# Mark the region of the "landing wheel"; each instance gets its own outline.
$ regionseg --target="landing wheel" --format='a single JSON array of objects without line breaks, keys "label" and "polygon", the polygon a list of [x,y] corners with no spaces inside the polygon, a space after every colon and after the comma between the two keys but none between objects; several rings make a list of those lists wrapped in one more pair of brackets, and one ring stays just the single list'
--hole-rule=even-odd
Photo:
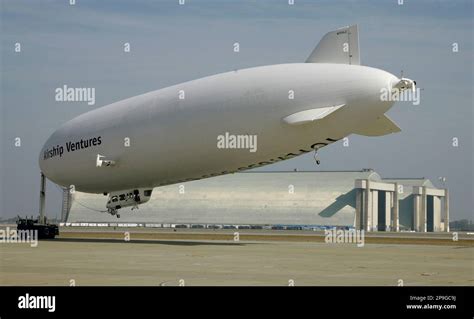
[{"label": "landing wheel", "polygon": [[120,214],[117,214],[116,217],[119,218],[120,218]]}]

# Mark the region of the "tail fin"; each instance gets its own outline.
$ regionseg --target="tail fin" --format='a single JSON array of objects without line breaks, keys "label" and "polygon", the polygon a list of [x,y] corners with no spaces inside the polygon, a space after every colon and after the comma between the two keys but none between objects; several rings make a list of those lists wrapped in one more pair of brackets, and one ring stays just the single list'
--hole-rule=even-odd
[{"label": "tail fin", "polygon": [[353,133],[356,134],[366,136],[381,136],[393,133],[396,133],[401,131],[397,124],[392,121],[388,116],[384,115],[375,120],[371,125],[367,126],[356,131]]},{"label": "tail fin", "polygon": [[357,25],[354,25],[341,28],[327,33],[320,41],[306,61],[306,63],[326,63],[349,64],[360,65],[359,46],[358,29]]}]

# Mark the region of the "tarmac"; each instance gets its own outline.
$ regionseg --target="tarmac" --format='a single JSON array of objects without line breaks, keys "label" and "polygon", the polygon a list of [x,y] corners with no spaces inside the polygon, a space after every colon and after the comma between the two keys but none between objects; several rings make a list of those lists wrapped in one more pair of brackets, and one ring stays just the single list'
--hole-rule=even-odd
[{"label": "tarmac", "polygon": [[94,229],[62,229],[58,239],[40,241],[36,248],[27,243],[0,243],[0,285],[23,285],[94,286],[98,285],[169,286],[200,286],[229,285],[235,286],[272,285],[284,286],[293,285],[339,286],[456,285],[474,285],[474,249],[472,236],[462,235],[458,241],[453,241],[450,234],[411,234],[389,233],[367,236],[363,247],[348,243],[340,244],[326,244],[323,235],[300,232],[257,231],[243,230],[235,237],[235,231],[193,230],[136,230],[124,229],[105,231]]}]

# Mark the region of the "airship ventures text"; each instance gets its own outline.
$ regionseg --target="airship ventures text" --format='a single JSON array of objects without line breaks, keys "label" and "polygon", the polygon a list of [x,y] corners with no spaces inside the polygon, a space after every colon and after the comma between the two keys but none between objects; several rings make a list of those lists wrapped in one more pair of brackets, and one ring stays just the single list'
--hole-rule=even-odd
[{"label": "airship ventures text", "polygon": [[[78,150],[84,149],[89,147],[101,145],[102,141],[101,140],[101,136],[97,136],[99,137],[96,137],[84,140],[82,138],[81,140],[76,142],[72,142],[70,141],[65,144],[67,152],[72,152]],[[61,144],[56,146],[51,148],[52,149],[47,148],[44,152],[44,159],[48,159],[59,155],[61,158],[64,152],[64,148]]]}]

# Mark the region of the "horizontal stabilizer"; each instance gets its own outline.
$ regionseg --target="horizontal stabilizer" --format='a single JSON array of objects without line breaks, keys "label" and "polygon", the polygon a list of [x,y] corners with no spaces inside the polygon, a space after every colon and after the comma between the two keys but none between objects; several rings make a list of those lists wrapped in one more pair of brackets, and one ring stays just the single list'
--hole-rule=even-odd
[{"label": "horizontal stabilizer", "polygon": [[381,136],[389,134],[394,133],[400,132],[402,130],[392,120],[385,115],[383,115],[367,126],[354,132],[356,134],[366,136]]},{"label": "horizontal stabilizer", "polygon": [[321,40],[306,61],[306,63],[326,63],[347,64],[360,65],[359,44],[358,29],[356,24],[352,26],[349,26],[332,31],[326,34]]},{"label": "horizontal stabilizer", "polygon": [[284,122],[291,125],[299,125],[308,123],[322,119],[334,112],[346,104],[341,105],[312,109],[299,112],[290,115],[282,119]]}]

